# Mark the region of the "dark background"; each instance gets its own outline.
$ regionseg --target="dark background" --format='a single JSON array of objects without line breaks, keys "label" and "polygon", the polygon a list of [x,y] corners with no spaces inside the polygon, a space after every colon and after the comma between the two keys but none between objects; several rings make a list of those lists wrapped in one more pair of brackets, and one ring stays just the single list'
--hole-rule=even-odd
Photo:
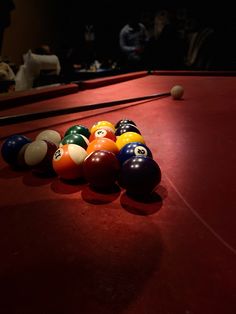
[{"label": "dark background", "polygon": [[196,16],[206,25],[213,27],[216,31],[218,36],[216,49],[219,50],[219,55],[222,55],[222,59],[226,59],[228,51],[232,55],[236,55],[234,46],[236,32],[235,11],[231,2],[227,1],[218,2],[196,1],[155,1],[145,0],[141,2],[125,0],[118,1],[106,0],[99,1],[53,0],[14,0],[16,7],[12,15],[12,23],[5,31],[3,47],[3,54],[7,56],[13,63],[22,64],[22,56],[28,49],[32,49],[43,43],[49,44],[56,53],[62,49],[72,47],[79,48],[83,43],[84,25],[91,22],[95,27],[97,49],[104,55],[116,57],[119,52],[118,38],[120,29],[127,21],[127,17],[131,14],[138,14],[143,22],[152,23],[155,13],[162,9],[167,9],[175,12],[182,8],[186,8],[191,15]]}]

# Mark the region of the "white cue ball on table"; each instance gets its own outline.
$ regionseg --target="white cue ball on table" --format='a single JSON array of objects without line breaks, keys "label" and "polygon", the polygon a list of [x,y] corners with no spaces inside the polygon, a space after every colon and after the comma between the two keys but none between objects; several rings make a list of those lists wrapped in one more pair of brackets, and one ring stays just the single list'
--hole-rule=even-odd
[{"label": "white cue ball on table", "polygon": [[170,92],[173,99],[177,100],[181,99],[184,93],[184,88],[180,85],[176,85],[172,87]]}]

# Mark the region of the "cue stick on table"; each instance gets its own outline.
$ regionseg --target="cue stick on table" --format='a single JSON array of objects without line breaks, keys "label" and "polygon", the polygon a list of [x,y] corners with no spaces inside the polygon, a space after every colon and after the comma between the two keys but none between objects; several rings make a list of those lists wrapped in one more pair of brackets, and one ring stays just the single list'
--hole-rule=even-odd
[{"label": "cue stick on table", "polygon": [[169,96],[172,94],[169,92],[165,92],[163,93],[159,93],[143,96],[125,99],[117,100],[106,102],[85,105],[74,107],[57,109],[49,111],[43,111],[39,112],[22,114],[6,116],[0,116],[0,126],[18,123],[23,122],[40,119],[57,116],[65,114],[70,114],[79,112],[99,109],[122,104],[134,102],[147,100],[155,98],[160,98]]}]

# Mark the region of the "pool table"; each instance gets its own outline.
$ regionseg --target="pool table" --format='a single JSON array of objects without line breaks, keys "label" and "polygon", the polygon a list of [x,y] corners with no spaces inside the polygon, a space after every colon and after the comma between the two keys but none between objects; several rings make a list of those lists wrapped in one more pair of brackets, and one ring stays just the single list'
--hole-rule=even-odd
[{"label": "pool table", "polygon": [[[114,123],[125,117],[135,121],[162,172],[162,178],[150,201],[132,199],[120,186],[109,194],[92,190],[86,182],[65,182],[56,177],[38,177],[29,170],[13,170],[0,158],[0,312],[4,314],[88,314],[218,314],[236,314],[236,186],[235,182],[236,168],[236,75],[222,72],[153,72],[149,73],[143,72],[85,81],[73,87],[71,93],[55,93],[49,97],[20,99],[0,108],[0,116],[7,116],[89,105],[84,111],[71,113],[0,126],[1,143],[11,134],[20,133],[33,138],[43,129],[53,129],[63,133],[73,124],[82,124],[90,128],[98,120],[107,120]],[[181,100],[173,100],[171,96],[106,106],[95,110],[90,105],[170,91],[171,86],[181,84],[186,92]]]}]

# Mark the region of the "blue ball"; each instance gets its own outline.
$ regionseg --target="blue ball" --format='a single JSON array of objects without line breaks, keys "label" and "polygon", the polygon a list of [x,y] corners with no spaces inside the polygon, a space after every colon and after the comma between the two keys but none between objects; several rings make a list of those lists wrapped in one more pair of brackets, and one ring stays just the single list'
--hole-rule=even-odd
[{"label": "blue ball", "polygon": [[122,164],[127,160],[132,157],[139,156],[144,156],[152,158],[152,153],[151,151],[146,145],[139,142],[133,142],[125,145],[119,152],[117,156],[117,157],[121,164]]},{"label": "blue ball", "polygon": [[2,145],[1,152],[1,154],[5,162],[13,166],[14,165],[16,165],[18,160],[18,155],[23,146],[31,142],[32,140],[23,135],[15,134],[17,135],[13,135],[7,138]]}]

